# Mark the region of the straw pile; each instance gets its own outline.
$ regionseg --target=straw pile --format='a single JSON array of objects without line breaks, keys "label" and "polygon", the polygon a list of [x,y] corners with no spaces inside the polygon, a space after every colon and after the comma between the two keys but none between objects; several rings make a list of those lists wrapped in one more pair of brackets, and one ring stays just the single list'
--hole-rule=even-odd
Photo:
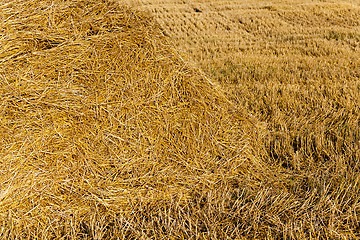
[{"label": "straw pile", "polygon": [[53,238],[75,239],[134,238],[159,236],[200,237],[210,233],[236,230],[236,222],[216,222],[222,212],[231,212],[231,204],[243,181],[250,182],[256,186],[256,171],[261,165],[254,156],[252,128],[240,110],[234,108],[223,96],[221,92],[195,69],[189,67],[167,42],[152,19],[144,14],[108,1],[20,0],[4,0],[0,7],[0,196],[0,238],[34,239]]}]

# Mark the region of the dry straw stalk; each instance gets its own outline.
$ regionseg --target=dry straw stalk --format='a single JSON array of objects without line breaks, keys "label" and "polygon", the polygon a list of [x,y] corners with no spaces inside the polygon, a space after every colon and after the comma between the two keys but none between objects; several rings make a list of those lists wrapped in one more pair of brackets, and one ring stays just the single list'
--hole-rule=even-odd
[{"label": "dry straw stalk", "polygon": [[[200,201],[217,201],[230,190],[226,188],[247,177],[233,179],[239,175],[243,176],[262,165],[256,160],[255,152],[250,140],[253,127],[242,112],[231,105],[217,88],[196,70],[188,66],[167,42],[152,19],[143,13],[134,11],[110,1],[89,1],[5,0],[0,5],[0,135],[0,237],[22,239],[135,238],[166,235],[173,231],[175,236],[191,237],[193,233],[202,234],[211,222],[196,220],[197,207],[205,205]],[[256,182],[260,175],[246,179]],[[227,224],[219,222],[217,228]],[[224,190],[217,193],[216,188]]]}]

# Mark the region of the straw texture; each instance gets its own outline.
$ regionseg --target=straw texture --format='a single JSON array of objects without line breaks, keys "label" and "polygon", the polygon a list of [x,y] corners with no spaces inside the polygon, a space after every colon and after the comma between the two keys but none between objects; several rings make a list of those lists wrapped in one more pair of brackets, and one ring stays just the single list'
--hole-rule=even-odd
[{"label": "straw texture", "polygon": [[[255,157],[253,128],[242,111],[233,107],[218,89],[197,70],[188,65],[165,39],[155,22],[147,15],[109,1],[7,0],[0,4],[0,232],[1,238],[34,239],[82,239],[136,238],[167,235],[190,237],[189,233],[200,234],[207,226],[205,220],[194,221],[196,217],[205,219],[196,209],[204,205],[202,201],[222,201],[226,210],[226,199],[231,200],[233,195],[220,196],[233,191],[242,179],[255,182],[260,177],[243,177],[251,171],[253,175],[261,164]],[[212,191],[223,184],[231,187],[219,192]],[[219,227],[228,224],[219,222]]]}]

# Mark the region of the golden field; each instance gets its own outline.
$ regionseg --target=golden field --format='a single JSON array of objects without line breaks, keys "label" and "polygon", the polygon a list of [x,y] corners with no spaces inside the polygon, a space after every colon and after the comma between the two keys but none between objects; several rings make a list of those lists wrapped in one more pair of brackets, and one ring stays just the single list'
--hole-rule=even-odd
[{"label": "golden field", "polygon": [[[159,23],[164,34],[174,40],[175,45],[209,76],[218,82],[233,102],[256,118],[265,130],[261,139],[265,153],[261,158],[277,170],[275,182],[286,185],[286,191],[281,190],[275,185],[266,187],[252,196],[252,203],[256,210],[248,206],[241,217],[246,219],[238,226],[248,237],[291,238],[300,239],[309,238],[352,239],[360,237],[359,212],[360,108],[360,1],[283,1],[200,1],[158,1],[142,0],[136,2],[135,7],[150,12]],[[255,235],[266,231],[268,235]]]},{"label": "golden field", "polygon": [[0,239],[359,239],[360,232],[360,1],[254,1],[122,0],[118,2],[74,0],[2,0],[0,9]]}]

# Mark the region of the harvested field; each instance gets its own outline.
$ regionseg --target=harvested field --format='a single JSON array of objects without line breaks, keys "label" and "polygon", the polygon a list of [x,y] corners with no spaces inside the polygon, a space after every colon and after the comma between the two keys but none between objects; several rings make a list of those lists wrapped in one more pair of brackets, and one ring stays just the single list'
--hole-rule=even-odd
[{"label": "harvested field", "polygon": [[126,0],[133,3],[136,8],[150,12],[160,24],[163,33],[173,39],[175,45],[210,77],[218,82],[235,104],[257,118],[265,128],[263,147],[266,154],[262,156],[262,160],[278,170],[275,182],[285,184],[287,191],[280,190],[274,185],[265,192],[258,192],[252,201],[258,211],[249,215],[247,220],[241,220],[238,228],[244,229],[243,235],[250,238],[301,239],[317,238],[342,239],[356,239],[360,237],[359,213],[360,209],[359,165],[360,151],[360,1],[301,0],[291,1],[282,0],[260,1],[239,0],[235,1],[205,0],[164,0],[160,1],[140,0],[136,1]]},{"label": "harvested field", "polygon": [[360,67],[360,1],[224,1],[126,0],[118,2],[86,0],[3,0],[0,9],[0,239],[310,239],[360,239],[360,177],[359,173],[360,145]]}]

